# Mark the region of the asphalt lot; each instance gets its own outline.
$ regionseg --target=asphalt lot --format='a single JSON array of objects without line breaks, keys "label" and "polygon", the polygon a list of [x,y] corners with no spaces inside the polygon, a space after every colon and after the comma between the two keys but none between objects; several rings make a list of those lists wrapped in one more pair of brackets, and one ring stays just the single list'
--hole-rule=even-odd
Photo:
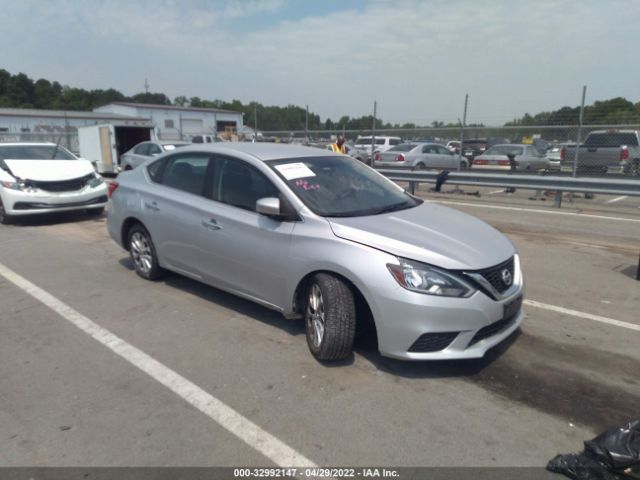
[{"label": "asphalt lot", "polygon": [[[480,197],[466,193],[431,193],[424,185],[417,193],[481,217],[508,235],[520,250],[527,287],[527,317],[520,332],[481,361],[408,363],[382,358],[367,345],[359,345],[353,357],[337,365],[320,365],[308,353],[302,322],[288,321],[274,312],[174,274],[159,283],[146,282],[135,275],[128,255],[107,237],[105,219],[74,215],[34,218],[0,230],[0,298],[0,466],[270,466],[292,453],[317,465],[460,466],[544,466],[555,454],[579,451],[583,442],[605,429],[639,417],[640,391],[640,315],[640,283],[634,279],[640,251],[640,199],[577,199],[561,210],[550,208],[552,201],[528,200],[532,192],[505,193],[482,190]],[[159,363],[159,372],[174,372],[199,391],[181,389],[186,383],[168,381],[173,390],[121,354],[133,346]],[[7,269],[53,296],[63,307],[56,312],[7,278]],[[107,330],[92,337],[69,320],[76,314]],[[256,435],[244,435],[252,425],[261,429]],[[193,406],[201,399],[207,400],[201,410]],[[115,335],[124,342],[116,344],[107,334]]]}]

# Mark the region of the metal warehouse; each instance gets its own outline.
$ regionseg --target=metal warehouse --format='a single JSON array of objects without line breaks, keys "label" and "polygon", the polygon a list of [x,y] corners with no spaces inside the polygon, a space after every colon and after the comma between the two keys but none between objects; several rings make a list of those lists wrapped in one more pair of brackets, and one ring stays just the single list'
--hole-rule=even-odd
[{"label": "metal warehouse", "polygon": [[96,108],[94,112],[106,114],[114,114],[135,117],[143,117],[149,119],[155,126],[158,139],[175,140],[182,139],[189,140],[193,135],[202,134],[235,133],[243,129],[243,113],[220,109],[183,107],[166,105],[145,104],[121,102],[114,102],[107,105]]}]

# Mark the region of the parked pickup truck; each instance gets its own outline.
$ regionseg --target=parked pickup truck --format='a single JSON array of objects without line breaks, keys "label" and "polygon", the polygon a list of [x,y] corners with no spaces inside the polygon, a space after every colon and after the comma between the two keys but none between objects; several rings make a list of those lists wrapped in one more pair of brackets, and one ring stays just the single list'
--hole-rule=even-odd
[{"label": "parked pickup truck", "polygon": [[[588,134],[583,144],[579,145],[577,169],[577,173],[596,175],[611,173],[621,173],[632,176],[640,176],[640,132],[633,130],[596,130]],[[572,172],[576,147],[567,146],[561,150],[561,170]]]}]

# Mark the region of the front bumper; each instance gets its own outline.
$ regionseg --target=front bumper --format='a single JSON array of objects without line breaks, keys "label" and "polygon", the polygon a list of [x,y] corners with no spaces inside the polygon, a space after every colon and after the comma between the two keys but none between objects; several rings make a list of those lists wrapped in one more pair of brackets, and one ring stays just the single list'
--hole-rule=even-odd
[{"label": "front bumper", "polygon": [[519,265],[516,261],[517,267],[513,286],[506,297],[496,300],[479,290],[468,298],[437,297],[409,291],[399,286],[395,288],[377,292],[374,313],[378,335],[379,350],[382,355],[405,360],[443,360],[481,358],[491,348],[502,342],[516,330],[525,318],[525,314],[521,307],[525,290]]},{"label": "front bumper", "polygon": [[107,193],[107,188],[104,183],[96,187],[86,187],[80,190],[71,192],[46,192],[41,190],[34,192],[26,192],[8,189],[4,189],[2,193],[2,200],[6,213],[13,216],[33,215],[51,212],[59,212],[79,210],[83,210],[89,208],[101,208],[107,205],[108,200]]}]

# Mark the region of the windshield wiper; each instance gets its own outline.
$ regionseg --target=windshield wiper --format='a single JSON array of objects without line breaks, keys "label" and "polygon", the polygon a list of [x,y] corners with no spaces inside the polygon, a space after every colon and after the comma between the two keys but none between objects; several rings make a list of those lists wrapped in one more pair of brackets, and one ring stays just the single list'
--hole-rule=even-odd
[{"label": "windshield wiper", "polygon": [[409,202],[404,202],[402,203],[393,205],[385,207],[381,207],[377,209],[372,209],[367,211],[367,214],[371,215],[375,215],[384,213],[388,213],[413,207],[416,205]]}]

